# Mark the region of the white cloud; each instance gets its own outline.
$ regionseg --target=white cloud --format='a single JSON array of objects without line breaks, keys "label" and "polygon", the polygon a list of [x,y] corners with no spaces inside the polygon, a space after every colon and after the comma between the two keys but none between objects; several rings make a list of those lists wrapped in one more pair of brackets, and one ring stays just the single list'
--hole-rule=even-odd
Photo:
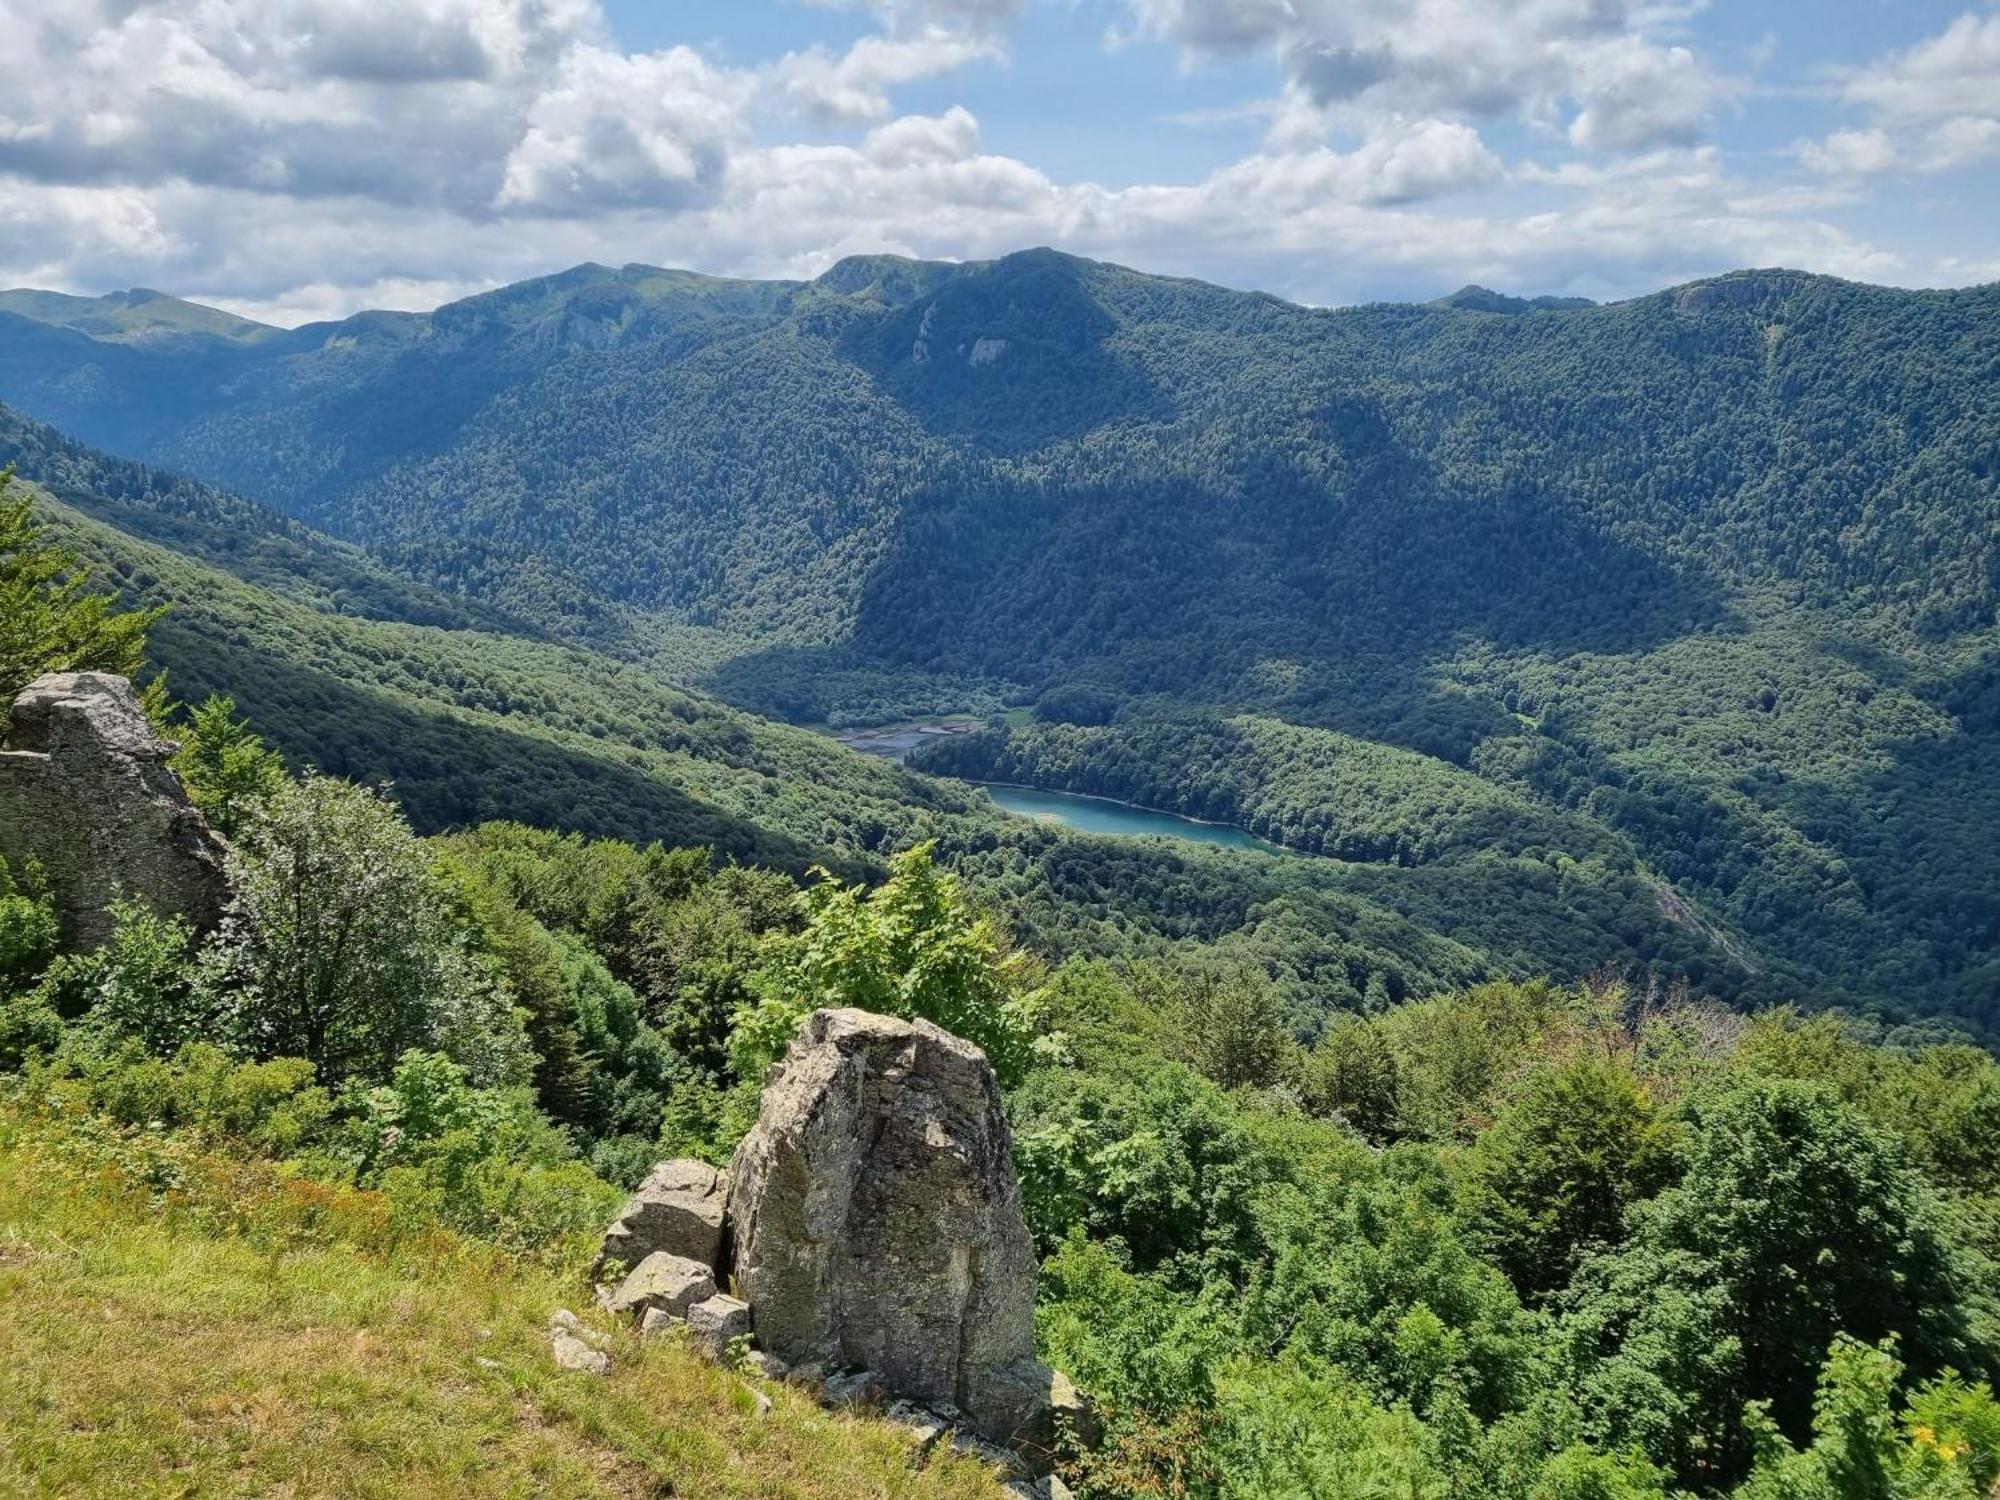
[{"label": "white cloud", "polygon": [[0,169],[52,182],[158,183],[179,180],[301,196],[360,195],[408,202],[444,197],[469,206],[492,199],[504,161],[546,79],[599,35],[599,13],[583,0],[407,0],[387,25],[380,4],[349,0],[40,0],[28,7],[0,2],[0,118],[31,129],[0,130]]},{"label": "white cloud", "polygon": [[1503,166],[1472,128],[1461,123],[1427,120],[1371,137],[1352,152],[1342,153],[1326,148],[1258,155],[1223,170],[1205,184],[1206,196],[1276,216],[1330,202],[1379,205],[1409,203],[1493,182],[1503,174]]},{"label": "white cloud", "polygon": [[1830,174],[1863,175],[1885,172],[1897,165],[1900,156],[1888,133],[1880,129],[1834,131],[1822,141],[1804,143],[1799,150],[1800,159],[1811,170]]},{"label": "white cloud", "polygon": [[863,37],[837,58],[817,49],[788,54],[774,70],[789,94],[819,117],[837,121],[862,121],[882,118],[889,113],[888,88],[952,71],[973,61],[1001,57],[1003,53],[991,39],[981,34],[930,27],[910,35]]},{"label": "white cloud", "polygon": [[1954,19],[1943,32],[1904,51],[1892,53],[1848,75],[1842,92],[1850,102],[1866,105],[1891,118],[1927,121],[1954,115],[1990,115],[2000,112],[2000,15],[1979,16],[1968,12]]},{"label": "white cloud", "polygon": [[870,11],[893,29],[909,26],[971,26],[984,29],[994,27],[1018,14],[1026,0],[804,0],[809,4],[828,9]]},{"label": "white cloud", "polygon": [[941,116],[907,116],[876,128],[867,135],[863,154],[880,166],[894,168],[930,163],[966,161],[979,153],[980,133],[977,120],[964,108],[955,106]]},{"label": "white cloud", "polygon": [[633,57],[586,44],[566,52],[557,79],[528,106],[524,133],[507,156],[495,205],[558,212],[618,205],[684,206],[712,194],[721,180],[731,148],[745,133],[742,116],[754,89],[745,78],[713,69],[700,55],[685,47]]},{"label": "white cloud", "polygon": [[1181,46],[1190,58],[1268,46],[1276,52],[1286,97],[1274,138],[1288,143],[1325,128],[1362,125],[1385,116],[1523,117],[1546,126],[1567,122],[1573,143],[1593,150],[1626,151],[1694,140],[1730,87],[1685,46],[1664,44],[1653,32],[1674,17],[1665,7],[1645,7],[1632,0],[1129,0],[1141,31]]},{"label": "white cloud", "polygon": [[1839,130],[1820,142],[1803,143],[1798,152],[1806,165],[1818,171],[1852,174],[1882,173],[1899,167],[1921,172],[1939,172],[1965,167],[2000,153],[2000,17],[1964,13],[1949,23],[1941,33],[1845,72],[1841,79],[1841,97],[1871,113],[1878,122],[1873,128]]},{"label": "white cloud", "polygon": [[[728,68],[688,46],[633,53],[615,47],[592,0],[406,0],[394,30],[370,25],[385,0],[31,0],[0,3],[0,282],[90,291],[148,283],[279,321],[332,317],[369,304],[414,307],[586,260],[659,262],[743,275],[813,275],[846,252],[981,258],[1039,243],[1331,303],[1480,281],[1515,289],[1617,294],[1744,264],[1790,263],[1864,278],[1924,273],[1814,217],[1860,189],[1851,169],[1790,192],[1735,177],[1718,148],[1690,142],[1717,101],[1716,83],[1661,9],[1623,0],[1137,0],[1146,28],[1194,52],[1269,48],[1286,81],[1262,146],[1197,180],[1112,186],[1066,181],[989,146],[970,110],[897,114],[897,87],[999,53],[1012,3],[862,4],[878,28],[849,49]],[[1969,160],[1994,148],[1985,114],[1961,110],[1886,129],[1892,149],[1922,163]],[[1538,126],[1552,163],[1507,167],[1488,117]],[[787,133],[812,112],[812,144]]]},{"label": "white cloud", "polygon": [[1924,144],[1923,163],[1930,170],[1946,170],[1969,165],[2000,154],[2000,118],[1963,116],[1943,122],[1931,132]]},{"label": "white cloud", "polygon": [[1685,47],[1659,47],[1629,35],[1610,40],[1585,43],[1575,48],[1574,94],[1581,107],[1568,129],[1573,143],[1596,150],[1625,151],[1667,144],[1684,144],[1698,139],[1722,87]]}]

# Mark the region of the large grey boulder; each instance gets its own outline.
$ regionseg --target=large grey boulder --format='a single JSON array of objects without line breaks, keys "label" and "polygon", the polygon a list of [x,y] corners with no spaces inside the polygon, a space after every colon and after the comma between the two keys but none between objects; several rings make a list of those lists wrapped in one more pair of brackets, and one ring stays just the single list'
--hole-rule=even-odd
[{"label": "large grey boulder", "polygon": [[127,678],[101,673],[64,673],[38,677],[13,702],[0,756],[0,850],[17,876],[29,858],[40,862],[51,885],[64,938],[79,949],[95,948],[109,937],[114,925],[108,908],[119,894],[142,901],[157,913],[183,916],[200,929],[216,923],[226,900],[222,844],[190,802],[178,778],[166,763],[176,747],[156,734]]},{"label": "large grey boulder", "polygon": [[658,1162],[626,1202],[605,1234],[592,1276],[595,1281],[630,1270],[651,1254],[661,1252],[715,1266],[719,1263],[726,1201],[726,1181],[717,1168],[697,1160],[679,1159]]},{"label": "large grey boulder", "polygon": [[875,1373],[894,1397],[956,1408],[975,1431],[999,1443],[1036,1445],[1048,1428],[1052,1373],[1033,1358],[1036,1258],[1023,1215],[998,1084],[980,1049],[936,1027],[848,1009],[815,1012],[764,1089],[759,1122],[736,1150],[729,1176],[734,1290],[749,1303],[758,1346],[792,1365],[862,1368]]}]

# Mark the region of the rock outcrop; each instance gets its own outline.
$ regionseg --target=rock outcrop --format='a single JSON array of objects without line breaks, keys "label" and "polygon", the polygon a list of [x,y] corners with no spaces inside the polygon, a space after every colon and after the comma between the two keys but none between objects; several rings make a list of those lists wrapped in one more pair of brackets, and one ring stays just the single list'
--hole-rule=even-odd
[{"label": "rock outcrop", "polygon": [[1045,1473],[1064,1427],[1091,1443],[1092,1410],[1067,1379],[1034,1359],[1035,1259],[1012,1162],[1010,1134],[994,1075],[980,1049],[932,1025],[850,1010],[824,1010],[812,1015],[765,1086],[758,1123],[739,1145],[726,1176],[697,1161],[659,1163],[607,1231],[598,1263],[602,1304],[654,1334],[674,1328],[720,1357],[747,1334],[755,1343],[747,1362],[768,1376],[809,1383],[831,1404],[886,1404],[921,1441],[954,1432],[954,1444]]},{"label": "rock outcrop", "polygon": [[684,1319],[691,1307],[717,1294],[714,1267],[709,1264],[657,1251],[640,1262],[607,1298],[604,1305],[613,1314],[639,1319],[656,1310],[676,1319]]},{"label": "rock outcrop", "polygon": [[0,758],[0,853],[17,873],[30,858],[39,862],[49,880],[66,942],[82,949],[95,948],[111,935],[110,906],[121,894],[205,928],[218,920],[226,898],[221,845],[166,762],[176,747],[156,735],[127,679],[105,673],[43,675],[15,698]]},{"label": "rock outcrop", "polygon": [[1053,1374],[1033,1358],[1035,1254],[1023,1215],[997,1082],[980,1049],[928,1023],[839,1009],[814,1013],[765,1088],[758,1123],[734,1153],[730,1174],[729,1214],[735,1292],[749,1302],[757,1344],[790,1365],[866,1369],[899,1398],[955,1408],[978,1434],[1003,1444],[1032,1440],[1046,1426]]}]

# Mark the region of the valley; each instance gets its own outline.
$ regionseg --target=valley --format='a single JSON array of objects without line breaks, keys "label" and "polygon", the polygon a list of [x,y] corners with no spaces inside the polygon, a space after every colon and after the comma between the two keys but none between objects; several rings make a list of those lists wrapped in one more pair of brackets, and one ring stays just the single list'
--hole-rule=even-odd
[{"label": "valley", "polygon": [[[122,1465],[393,1494],[399,1474],[482,1475],[468,1491],[997,1493],[988,1463],[915,1449],[883,1412],[822,1414],[815,1377],[699,1357],[676,1335],[583,1323],[600,1373],[550,1363],[549,1304],[589,1307],[588,1242],[658,1161],[730,1162],[809,1015],[831,1007],[930,1021],[978,1045],[1034,1270],[1034,1350],[1100,1402],[1102,1435],[1058,1444],[1059,1475],[1086,1498],[1339,1496],[1355,1471],[1438,1500],[1793,1500],[1840,1412],[1865,1412],[1873,1464],[1971,1500],[2000,1473],[1994,1199],[2000,958],[2000,634],[1991,293],[1907,294],[1755,272],[1603,308],[1473,300],[1332,314],[1035,252],[980,266],[850,261],[812,283],[746,283],[596,266],[422,314],[266,332],[161,299],[0,301],[0,617],[0,664],[137,674],[121,744],[168,732],[177,781],[222,831],[227,913],[210,932],[117,900],[89,954],[61,937],[62,848],[0,864],[0,1286],[28,1312],[0,1381],[0,1468],[101,1484]],[[67,1392],[112,1300],[143,1319],[110,1448]],[[275,1295],[170,1372],[167,1345],[254,1283]],[[233,1449],[184,1437],[183,1411],[231,1410],[278,1381]],[[294,1369],[300,1319],[353,1354]],[[379,1415],[421,1412],[421,1443]]]},{"label": "valley", "polygon": [[[1995,292],[1898,292],[1788,272],[1743,272],[1603,307],[1463,300],[1328,311],[1037,251],[966,265],[857,257],[810,281],[745,283],[639,266],[585,266],[434,310],[245,336],[167,298],[103,312],[27,301],[0,310],[0,399],[104,448],[238,490],[345,545],[372,582],[333,607],[471,625],[544,654],[570,649],[757,718],[836,730],[1007,715],[1006,731],[875,743],[949,775],[1125,801],[1334,858],[1303,881],[1388,905],[1519,972],[1615,962],[1738,1000],[1848,1005],[1987,1028],[2000,967],[1999,748],[1991,726],[2000,508],[1990,471]],[[117,517],[241,569],[244,549],[121,505]]]}]

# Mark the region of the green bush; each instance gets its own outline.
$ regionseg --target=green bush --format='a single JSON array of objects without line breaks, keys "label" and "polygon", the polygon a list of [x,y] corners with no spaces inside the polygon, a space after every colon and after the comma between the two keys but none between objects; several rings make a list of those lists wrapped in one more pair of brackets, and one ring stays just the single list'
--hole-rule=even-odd
[{"label": "green bush", "polygon": [[827,875],[798,897],[806,925],[800,934],[773,938],[768,967],[756,982],[758,1000],[738,1011],[731,1046],[738,1076],[755,1080],[780,1055],[811,1011],[847,1007],[931,1022],[982,1047],[1002,1082],[1018,1081],[1037,1054],[1051,1052],[1055,1040],[1039,1034],[1040,1005],[1027,980],[1025,955],[1009,950],[997,926],[971,908],[956,877],[935,868],[932,845],[924,844],[896,857],[889,879],[874,890],[844,884]]},{"label": "green bush", "polygon": [[481,1082],[525,1079],[530,1067],[529,1045],[508,997],[469,952],[467,931],[426,851],[386,797],[322,775],[285,786],[232,847],[229,863],[232,897],[222,929],[207,951],[214,977],[231,995],[228,1023],[243,1046],[258,1057],[304,1056],[327,1083],[386,1079],[409,1048],[437,1048],[463,1062]]}]

